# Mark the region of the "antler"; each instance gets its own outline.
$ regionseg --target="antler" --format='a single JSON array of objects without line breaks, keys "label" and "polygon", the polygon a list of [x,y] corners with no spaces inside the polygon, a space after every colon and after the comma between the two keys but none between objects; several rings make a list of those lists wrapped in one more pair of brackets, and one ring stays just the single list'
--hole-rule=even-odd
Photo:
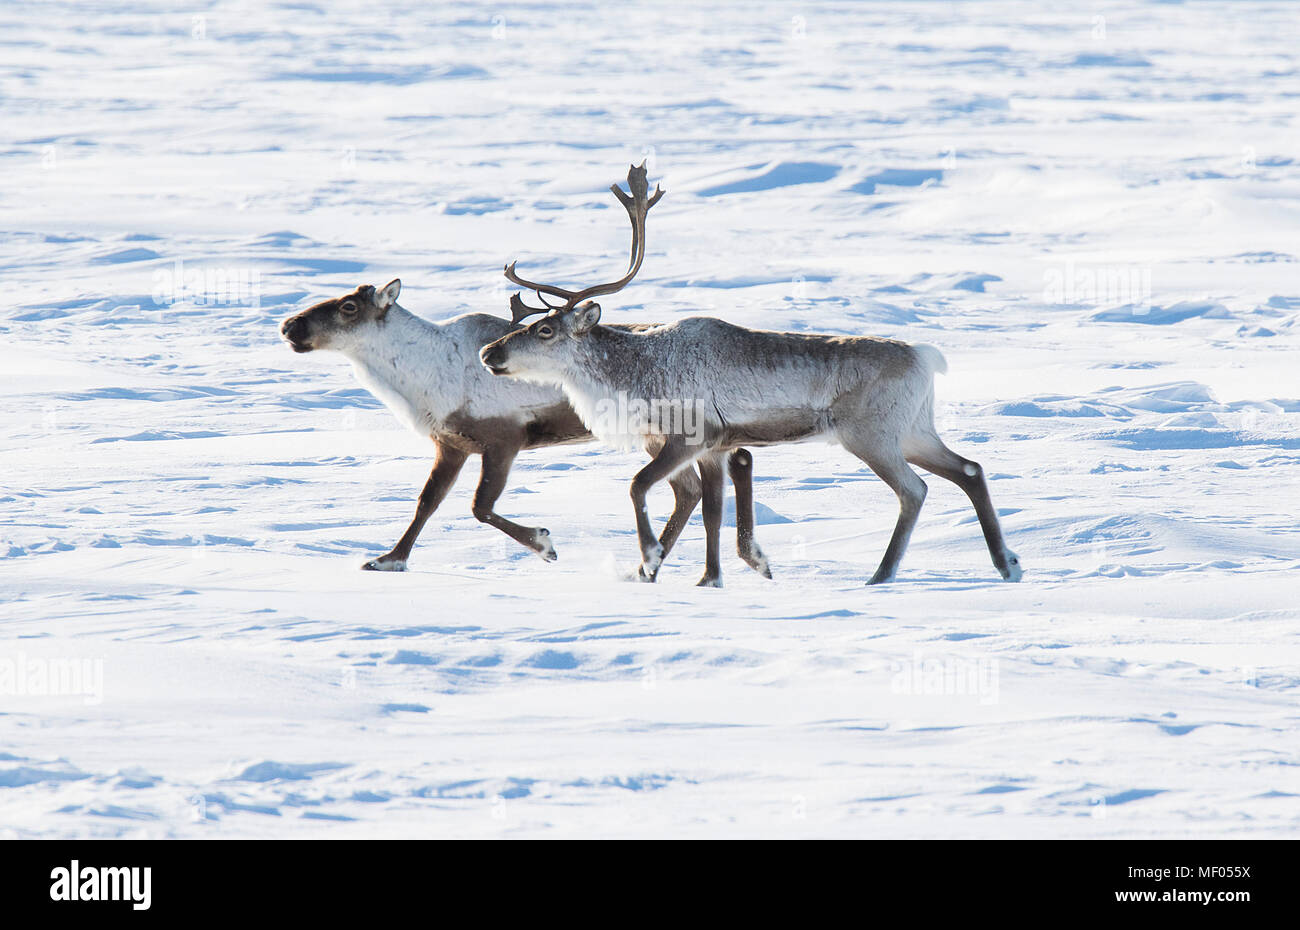
[{"label": "antler", "polygon": [[[519,294],[512,295],[510,303],[513,322],[517,323],[529,316],[560,308],[567,309],[588,298],[618,292],[631,282],[638,272],[644,258],[645,248],[645,226],[647,213],[665,193],[657,186],[653,196],[648,195],[647,173],[644,160],[640,166],[630,166],[627,180],[630,196],[616,184],[611,185],[611,190],[626,210],[632,225],[632,243],[628,270],[624,276],[616,281],[591,286],[578,291],[572,291],[553,285],[534,283],[519,277],[515,271],[515,261],[506,266],[504,273],[508,280],[537,293],[545,308],[535,308],[525,304]],[[564,299],[564,304],[552,304],[544,298],[547,294]]]}]

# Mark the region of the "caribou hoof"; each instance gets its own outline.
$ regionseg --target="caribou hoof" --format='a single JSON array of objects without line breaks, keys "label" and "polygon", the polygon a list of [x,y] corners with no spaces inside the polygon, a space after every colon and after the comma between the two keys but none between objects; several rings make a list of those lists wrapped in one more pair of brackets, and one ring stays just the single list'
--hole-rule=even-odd
[{"label": "caribou hoof", "polygon": [[640,569],[642,580],[653,582],[662,564],[664,556],[664,548],[662,544],[656,541],[648,550],[643,550],[643,558]]},{"label": "caribou hoof", "polygon": [[706,575],[696,584],[699,587],[722,588],[723,586],[721,577],[711,577]]},{"label": "caribou hoof", "polygon": [[371,560],[363,564],[362,569],[369,571],[400,572],[407,572],[407,562],[404,560],[385,560],[383,557]]},{"label": "caribou hoof", "polygon": [[558,555],[550,538],[549,530],[543,528],[536,531],[534,538],[537,553],[544,561],[553,562],[558,559]]},{"label": "caribou hoof", "polygon": [[1002,573],[1004,580],[1011,582],[1019,582],[1023,576],[1023,570],[1020,564],[1019,558],[1014,552],[1007,551],[1006,555],[1007,569]]},{"label": "caribou hoof", "polygon": [[742,559],[746,564],[765,578],[771,580],[773,576],[768,559],[759,549],[756,548],[748,553],[742,554]]}]

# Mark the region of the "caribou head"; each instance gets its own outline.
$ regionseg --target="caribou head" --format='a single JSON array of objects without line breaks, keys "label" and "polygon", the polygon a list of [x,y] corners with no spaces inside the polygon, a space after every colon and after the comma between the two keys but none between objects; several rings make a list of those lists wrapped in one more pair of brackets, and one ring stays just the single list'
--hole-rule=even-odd
[{"label": "caribou head", "polygon": [[[634,279],[644,259],[646,218],[649,211],[665,194],[657,185],[653,195],[649,194],[645,162],[629,168],[627,180],[629,194],[615,184],[610,188],[628,214],[632,229],[629,265],[625,274],[617,280],[576,290],[525,280],[517,274],[515,261],[505,267],[505,277],[512,282],[535,292],[544,307],[534,307],[525,303],[519,293],[512,295],[510,303],[513,322],[519,323],[531,316],[545,314],[541,319],[486,346],[479,352],[482,363],[494,374],[528,377],[527,357],[564,343],[567,339],[583,337],[600,319],[601,307],[589,298],[620,292]],[[547,295],[560,299],[559,304],[547,300]]]},{"label": "caribou head", "polygon": [[380,289],[366,284],[345,295],[320,302],[284,320],[280,328],[281,335],[295,352],[303,353],[321,349],[343,348],[347,341],[365,328],[380,325],[395,304],[401,289],[401,280],[395,279]]}]

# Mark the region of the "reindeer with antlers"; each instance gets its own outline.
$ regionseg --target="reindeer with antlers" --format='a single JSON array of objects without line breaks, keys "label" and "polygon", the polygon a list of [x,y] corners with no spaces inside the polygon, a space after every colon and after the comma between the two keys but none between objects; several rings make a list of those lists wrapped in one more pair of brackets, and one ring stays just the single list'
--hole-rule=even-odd
[{"label": "reindeer with antlers", "polygon": [[[365,285],[348,294],[315,304],[283,321],[280,334],[295,352],[337,350],[352,362],[358,380],[414,431],[433,440],[436,452],[433,469],[419,497],[414,520],[390,552],[363,564],[366,570],[403,571],[424,525],[451,489],[469,456],[481,455],[482,468],[472,507],[473,515],[551,562],[557,557],[548,529],[522,526],[495,512],[515,458],[523,450],[592,440],[592,436],[558,389],[493,378],[479,363],[478,348],[518,328],[520,320],[533,313],[516,295],[511,299],[512,321],[477,312],[437,323],[426,321],[397,305],[401,282],[395,279],[380,289]],[[739,448],[729,458],[729,470],[736,489],[737,546],[752,568],[771,578],[767,560],[753,539],[752,455]],[[689,467],[670,477],[675,506],[659,541],[665,552],[672,548],[702,496],[701,482]],[[578,291],[578,299],[616,292],[632,280],[644,257],[644,215],[654,201],[632,201],[615,184],[612,188],[627,209],[633,225],[632,266],[621,280]],[[652,437],[644,443],[652,455],[658,454],[662,440]],[[657,570],[641,577],[654,581]]]},{"label": "reindeer with antlers", "polygon": [[[623,445],[628,437],[599,413],[617,398],[697,405],[705,421],[700,436],[645,426],[642,439],[655,441],[654,460],[635,475],[631,490],[644,574],[654,574],[665,552],[653,533],[645,504],[649,488],[696,462],[702,475],[710,577],[717,575],[719,514],[715,509],[722,493],[721,455],[741,445],[767,445],[821,438],[836,441],[865,462],[896,493],[901,508],[891,539],[870,584],[893,580],[928,490],[909,462],[957,484],[973,503],[994,565],[1005,580],[1018,581],[1023,573],[1016,554],[1007,549],[980,465],[949,450],[938,437],[933,420],[933,375],[946,371],[946,362],[935,347],[878,338],[786,333],[746,329],[714,318],[695,317],[659,326],[629,329],[600,325],[601,307],[589,298],[597,292],[571,292],[522,280],[510,265],[506,274],[514,282],[564,299],[565,304],[530,311],[546,316],[483,347],[482,362],[493,374],[560,387],[597,438]],[[644,169],[633,169],[628,178],[635,203],[627,212],[641,223],[633,242],[644,239],[645,214],[663,192],[647,200]],[[638,262],[619,286],[630,281]]]}]

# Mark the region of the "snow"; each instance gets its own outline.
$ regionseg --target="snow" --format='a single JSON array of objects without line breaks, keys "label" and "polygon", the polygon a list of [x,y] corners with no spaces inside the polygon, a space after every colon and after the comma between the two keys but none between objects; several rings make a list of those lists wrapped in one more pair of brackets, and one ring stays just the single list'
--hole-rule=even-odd
[{"label": "snow", "polygon": [[[642,4],[615,15],[602,4],[204,3],[189,13],[147,0],[128,5],[8,4],[0,13],[6,52],[0,258],[9,299],[0,311],[0,837],[501,836],[1177,837],[1294,835],[1300,822],[1299,609],[1300,400],[1295,10],[1285,3],[1099,4],[1050,10],[1034,4]],[[819,444],[754,450],[759,535],[776,577],[766,582],[727,551],[723,590],[696,589],[704,548],[698,514],[654,587],[623,582],[637,555],[626,485],[643,457],[590,444],[524,453],[498,509],[515,521],[550,528],[560,560],[549,565],[469,516],[472,468],[428,525],[405,574],[359,571],[401,535],[431,463],[431,449],[357,386],[341,357],[290,353],[277,322],[314,301],[401,276],[403,307],[435,320],[474,310],[506,314],[505,262],[572,284],[617,275],[627,257],[622,215],[606,188],[643,157],[668,194],[652,215],[640,280],[604,305],[609,322],[712,314],[753,327],[888,336],[939,346],[952,370],[938,380],[941,434],[984,467],[1024,581],[998,581],[968,502],[936,477],[897,583],[866,589],[898,512],[892,493],[844,450]],[[662,520],[672,497],[660,487],[650,501]]]}]

